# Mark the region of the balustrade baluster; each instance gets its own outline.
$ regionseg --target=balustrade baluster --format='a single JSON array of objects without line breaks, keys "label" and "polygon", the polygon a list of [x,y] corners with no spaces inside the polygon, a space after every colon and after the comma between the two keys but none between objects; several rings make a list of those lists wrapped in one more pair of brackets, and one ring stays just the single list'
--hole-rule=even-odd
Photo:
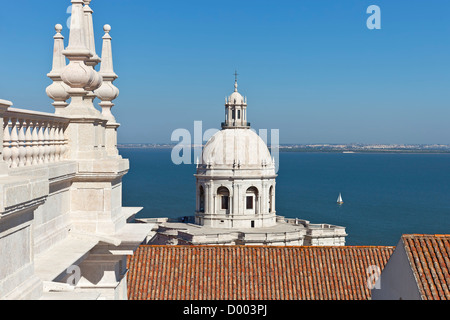
[{"label": "balustrade baluster", "polygon": [[54,128],[54,161],[57,162],[61,160],[60,156],[61,148],[60,134],[59,133],[60,129],[60,125],[59,123],[55,123]]},{"label": "balustrade baluster", "polygon": [[44,159],[44,163],[49,163],[50,150],[49,137],[49,124],[48,122],[44,122],[43,130],[44,138],[44,156],[43,154]]},{"label": "balustrade baluster", "polygon": [[55,123],[51,122],[50,122],[48,126],[49,134],[49,161],[50,163],[55,162]]},{"label": "balustrade baluster", "polygon": [[33,121],[32,141],[32,165],[38,165],[39,163],[39,139],[38,135],[39,127],[39,122],[37,121]]},{"label": "balustrade baluster", "polygon": [[24,167],[26,163],[26,149],[25,132],[24,123],[25,123],[24,119],[19,118],[18,121],[18,146],[19,152],[18,157],[19,155],[18,167]]},{"label": "balustrade baluster", "polygon": [[66,157],[67,149],[68,151],[67,144],[69,142],[67,142],[65,134],[65,124],[62,123],[60,126],[60,133],[61,149],[60,156],[61,160],[64,160]]},{"label": "balustrade baluster", "polygon": [[10,167],[11,161],[11,156],[10,139],[9,122],[9,118],[5,117],[3,119],[3,159]]},{"label": "balustrade baluster", "polygon": [[18,142],[17,123],[17,118],[12,118],[11,121],[11,139],[10,137],[11,143],[11,168],[17,168],[19,163],[19,146]]},{"label": "balustrade baluster", "polygon": [[25,165],[27,166],[31,166],[32,164],[33,157],[32,138],[32,121],[30,120],[25,120],[26,131],[25,132],[25,142],[26,156],[26,160]]},{"label": "balustrade baluster", "polygon": [[46,161],[44,159],[45,157],[45,149],[44,134],[45,126],[44,122],[39,121],[38,126],[39,124],[38,137],[38,164],[42,164]]}]

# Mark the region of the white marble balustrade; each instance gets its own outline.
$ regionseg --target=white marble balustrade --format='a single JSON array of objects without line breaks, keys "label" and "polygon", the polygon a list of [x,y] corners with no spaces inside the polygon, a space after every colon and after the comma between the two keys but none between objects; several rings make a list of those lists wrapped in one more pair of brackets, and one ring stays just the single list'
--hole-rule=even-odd
[{"label": "white marble balustrade", "polygon": [[9,108],[3,117],[3,160],[8,163],[10,168],[14,168],[38,165],[56,162],[64,160],[67,149],[67,141],[65,137],[65,131],[70,120],[67,118],[48,113],[37,112],[13,108]]}]

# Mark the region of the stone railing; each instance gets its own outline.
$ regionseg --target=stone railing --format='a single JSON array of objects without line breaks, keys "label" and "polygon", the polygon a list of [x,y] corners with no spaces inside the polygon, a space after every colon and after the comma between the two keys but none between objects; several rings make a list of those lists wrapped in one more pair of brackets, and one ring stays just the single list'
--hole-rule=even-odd
[{"label": "stone railing", "polygon": [[307,235],[316,236],[316,237],[323,236],[337,235],[341,236],[345,236],[346,234],[345,227],[327,224],[309,224],[308,227]]},{"label": "stone railing", "polygon": [[278,222],[282,222],[287,223],[293,225],[300,225],[307,226],[311,223],[309,221],[301,219],[295,218],[287,218],[279,216],[277,216],[277,220]]},{"label": "stone railing", "polygon": [[70,120],[68,118],[52,114],[12,108],[9,108],[3,115],[3,160],[8,164],[10,168],[14,168],[38,165],[62,161],[65,157],[67,150],[67,141],[65,137],[65,131]]}]

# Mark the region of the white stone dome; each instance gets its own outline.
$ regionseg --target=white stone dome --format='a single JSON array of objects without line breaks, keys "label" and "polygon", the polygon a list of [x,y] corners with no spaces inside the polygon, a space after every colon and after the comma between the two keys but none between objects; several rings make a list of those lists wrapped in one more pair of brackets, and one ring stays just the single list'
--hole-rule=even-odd
[{"label": "white stone dome", "polygon": [[265,167],[270,168],[274,167],[271,155],[265,142],[251,129],[226,129],[218,132],[212,137],[204,147],[202,156],[203,161],[203,165],[214,167],[222,167],[226,168],[232,166],[243,169],[248,168],[260,168]]}]

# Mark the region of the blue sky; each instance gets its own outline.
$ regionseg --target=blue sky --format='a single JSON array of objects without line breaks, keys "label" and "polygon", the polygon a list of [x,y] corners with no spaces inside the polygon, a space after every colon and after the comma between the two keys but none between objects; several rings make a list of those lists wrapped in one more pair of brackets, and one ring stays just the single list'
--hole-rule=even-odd
[{"label": "blue sky", "polygon": [[[233,91],[234,71],[239,70],[239,91],[248,97],[248,117],[255,129],[280,129],[280,143],[437,143],[450,144],[450,27],[449,20],[450,4],[449,0],[370,0],[312,0],[280,1],[250,0],[206,1],[92,0],[97,45],[97,54],[101,53],[102,26],[107,23],[112,26],[113,48],[115,70],[119,77],[115,84],[121,92],[113,111],[120,124],[119,143],[145,142],[152,143],[169,142],[173,129],[184,128],[193,131],[194,121],[202,120],[204,129],[218,128],[224,116],[224,98]],[[0,99],[12,100],[15,107],[52,112],[51,100],[44,93],[50,82],[46,75],[51,69],[54,24],[64,24],[70,15],[66,11],[70,0],[17,0],[3,1],[0,16]],[[368,30],[366,8],[373,3],[381,8],[381,30]],[[63,33],[68,41],[68,30],[65,26]]]}]

